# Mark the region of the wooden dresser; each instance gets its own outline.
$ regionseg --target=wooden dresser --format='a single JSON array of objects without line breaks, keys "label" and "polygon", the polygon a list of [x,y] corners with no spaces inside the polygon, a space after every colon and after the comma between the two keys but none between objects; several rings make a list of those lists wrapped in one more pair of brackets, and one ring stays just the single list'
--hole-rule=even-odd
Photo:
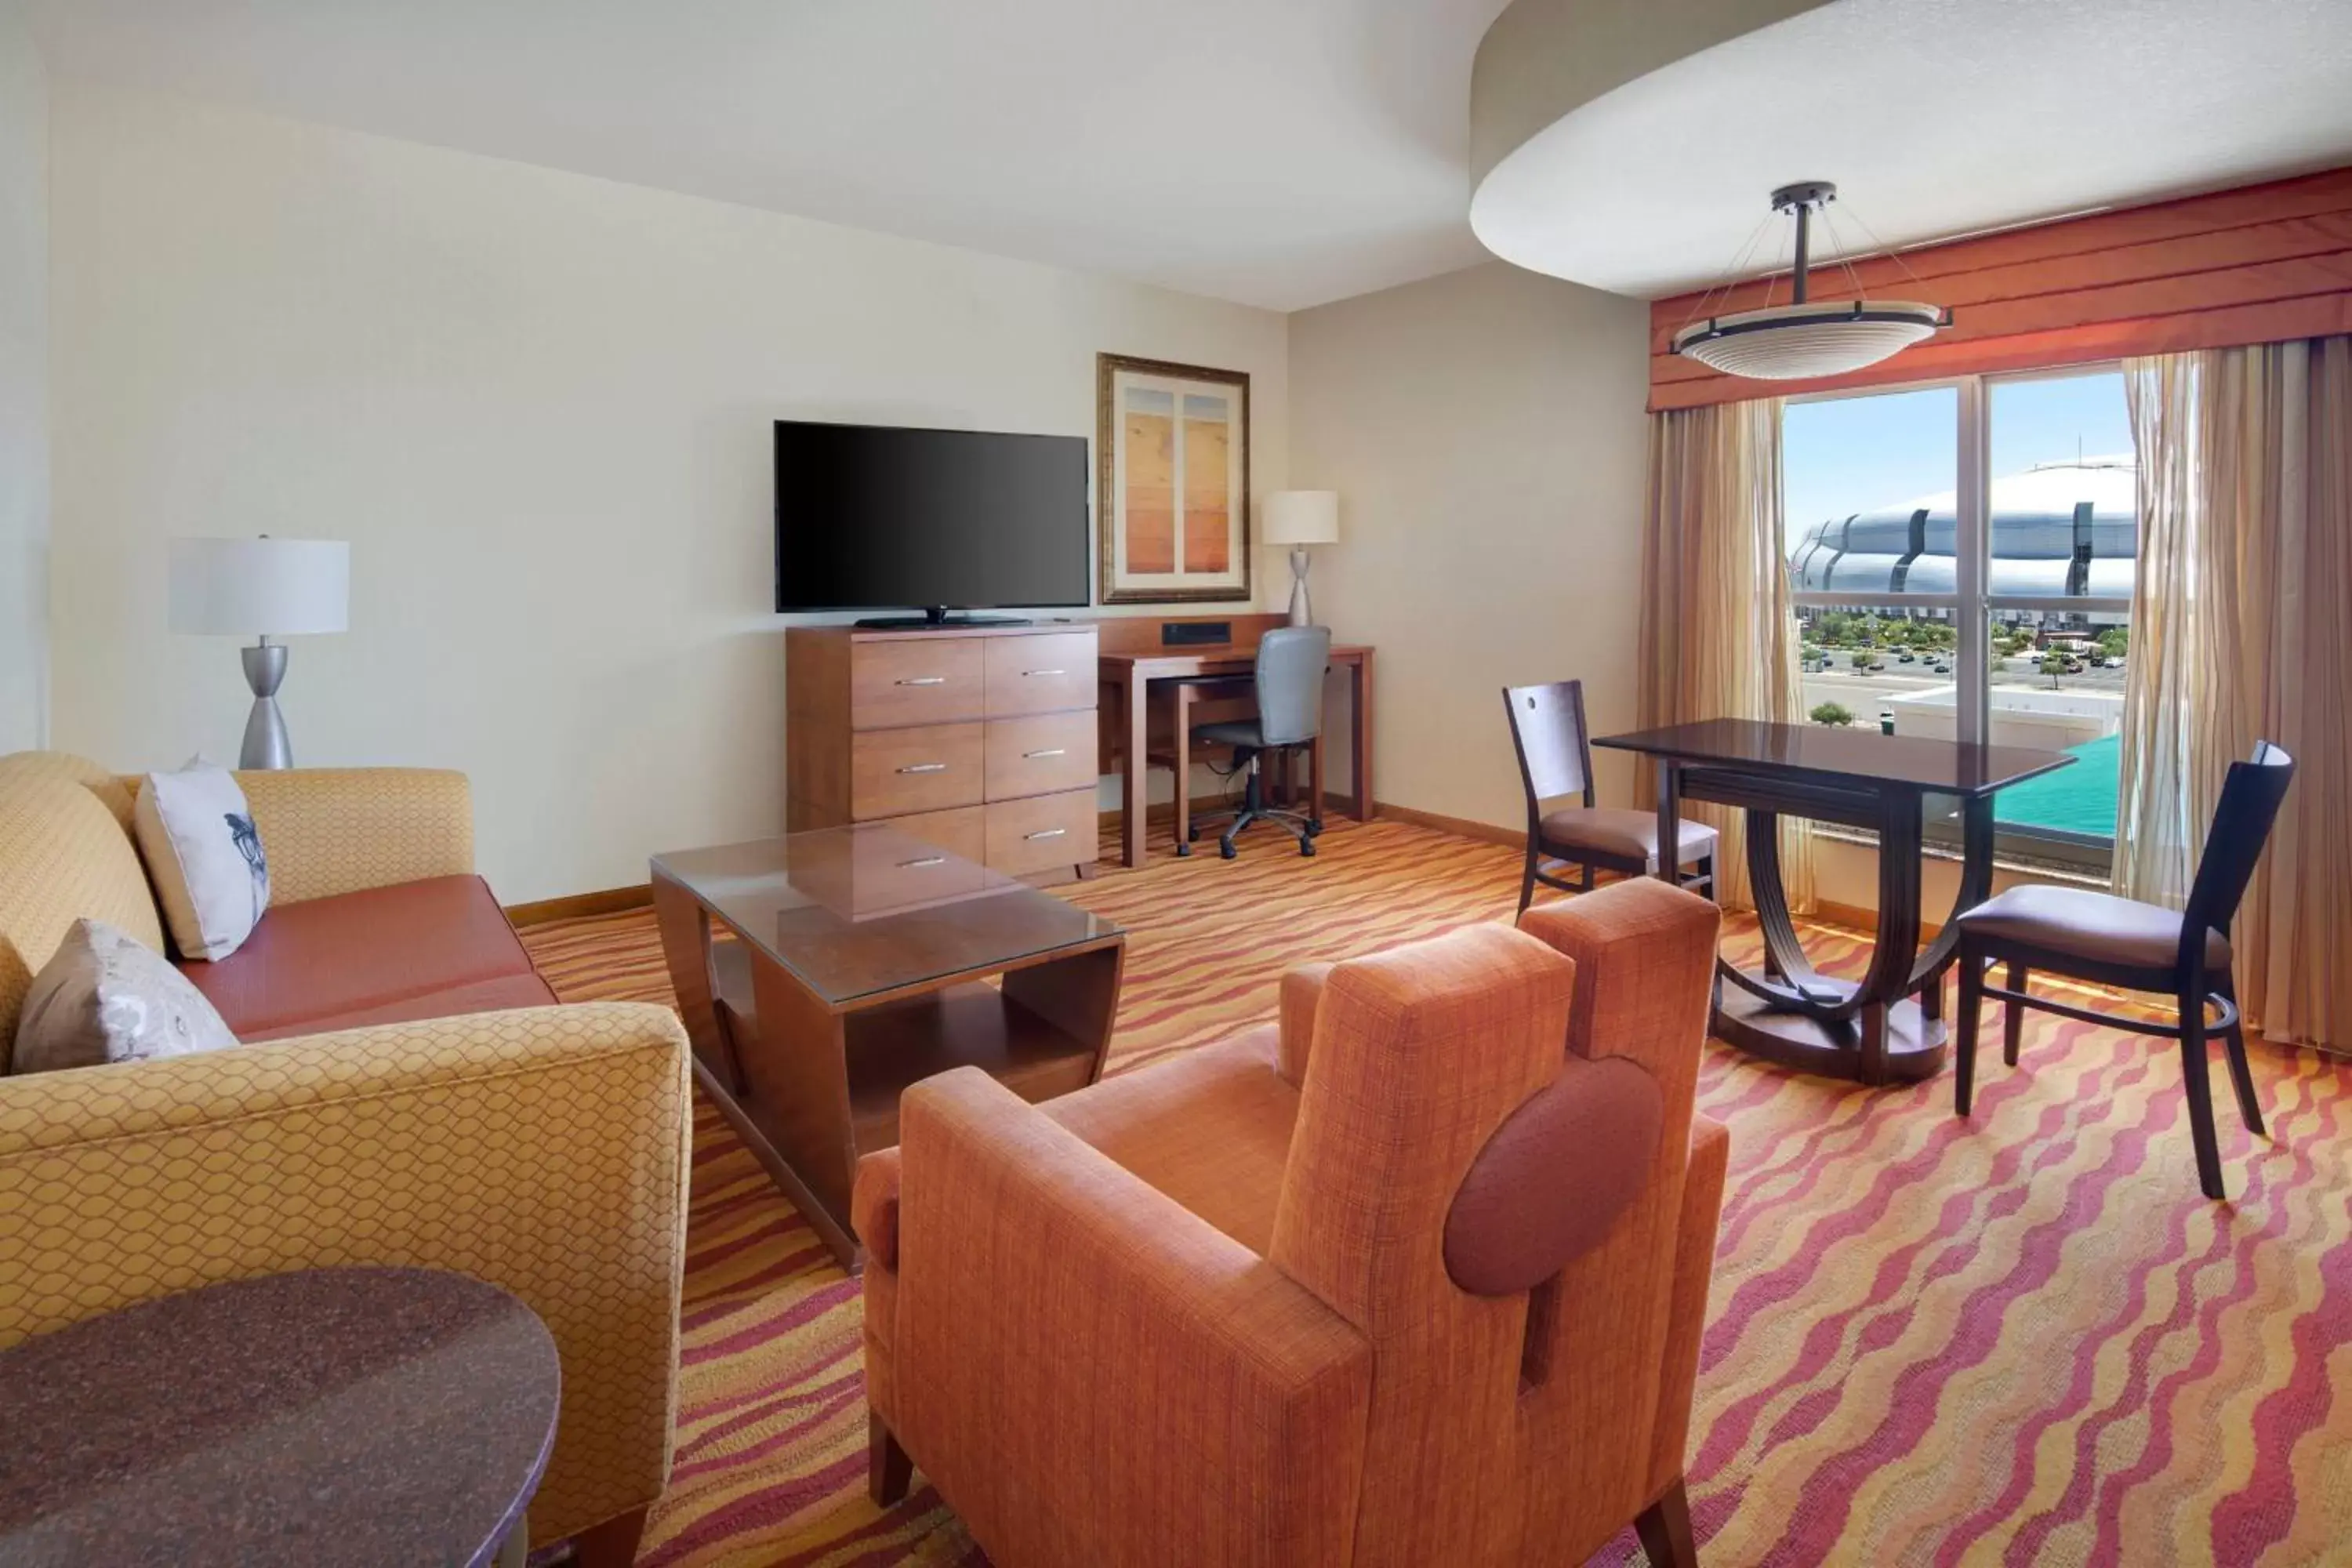
[{"label": "wooden dresser", "polygon": [[787,827],[794,832],[858,822],[886,821],[956,855],[1018,877],[1066,868],[1089,875],[1097,852],[1097,642],[1091,624],[1049,623],[1028,626],[977,626],[936,630],[869,630],[838,626],[790,627],[787,632]]}]

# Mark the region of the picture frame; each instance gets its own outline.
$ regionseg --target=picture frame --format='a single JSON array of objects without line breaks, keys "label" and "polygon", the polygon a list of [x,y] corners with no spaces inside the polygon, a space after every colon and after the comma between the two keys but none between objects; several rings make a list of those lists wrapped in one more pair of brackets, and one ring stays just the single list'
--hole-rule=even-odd
[{"label": "picture frame", "polygon": [[1097,453],[1099,602],[1105,605],[1251,601],[1252,597],[1248,374],[1111,353],[1098,353]]}]

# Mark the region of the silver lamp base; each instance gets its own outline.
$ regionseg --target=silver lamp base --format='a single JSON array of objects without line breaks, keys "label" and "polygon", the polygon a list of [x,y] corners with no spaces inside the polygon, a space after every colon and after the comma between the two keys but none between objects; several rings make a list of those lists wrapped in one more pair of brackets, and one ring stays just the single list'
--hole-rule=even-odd
[{"label": "silver lamp base", "polygon": [[1294,547],[1290,552],[1290,561],[1294,574],[1294,584],[1288,609],[1288,624],[1293,626],[1308,626],[1314,625],[1307,586],[1307,578],[1310,558],[1308,551],[1303,547]]},{"label": "silver lamp base", "polygon": [[287,648],[281,645],[271,645],[264,636],[256,646],[240,650],[241,662],[255,700],[245,729],[239,761],[241,770],[289,769],[292,766],[289,739],[284,720],[275,698],[287,668]]}]

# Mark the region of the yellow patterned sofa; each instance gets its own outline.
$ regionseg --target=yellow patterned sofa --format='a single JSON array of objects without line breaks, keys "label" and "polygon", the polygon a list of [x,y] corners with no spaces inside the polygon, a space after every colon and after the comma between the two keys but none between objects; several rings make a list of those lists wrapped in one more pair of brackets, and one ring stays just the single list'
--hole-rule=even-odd
[{"label": "yellow patterned sofa", "polygon": [[[581,1538],[583,1563],[626,1562],[669,1464],[690,1123],[686,1040],[674,1013],[646,1005],[517,1005],[549,994],[534,973],[344,1008],[320,984],[321,908],[373,909],[378,927],[446,908],[473,877],[469,796],[463,775],[419,769],[240,774],[271,862],[279,993],[300,983],[334,1032],[308,1032],[277,1005],[277,1027],[251,1027],[273,1012],[268,963],[249,970],[233,1000],[249,1011],[240,1038],[269,1040],[218,1053],[0,1079],[0,1347],[115,1308],[222,1279],[327,1265],[401,1264],[456,1269],[505,1287],[534,1308],[559,1344],[564,1384],[558,1439],[530,1516],[535,1539]],[[27,984],[77,918],[100,919],[162,950],[159,914],[127,828],[136,783],[59,752],[0,756],[0,1047],[11,1041]],[[415,889],[438,879],[453,890],[420,900]]]}]

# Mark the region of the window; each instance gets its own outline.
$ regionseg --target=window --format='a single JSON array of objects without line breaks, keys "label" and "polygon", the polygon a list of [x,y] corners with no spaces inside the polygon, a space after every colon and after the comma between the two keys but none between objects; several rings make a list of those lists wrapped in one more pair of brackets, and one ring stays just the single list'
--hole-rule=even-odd
[{"label": "window", "polygon": [[1811,721],[2069,751],[2075,765],[2001,793],[1994,809],[2005,850],[2105,868],[2113,857],[2121,701],[2137,548],[2136,469],[2121,373],[2101,367],[2060,374],[1976,378],[1898,391],[1793,400],[1785,414],[1782,457],[1787,551],[1800,625],[1805,708]]}]

